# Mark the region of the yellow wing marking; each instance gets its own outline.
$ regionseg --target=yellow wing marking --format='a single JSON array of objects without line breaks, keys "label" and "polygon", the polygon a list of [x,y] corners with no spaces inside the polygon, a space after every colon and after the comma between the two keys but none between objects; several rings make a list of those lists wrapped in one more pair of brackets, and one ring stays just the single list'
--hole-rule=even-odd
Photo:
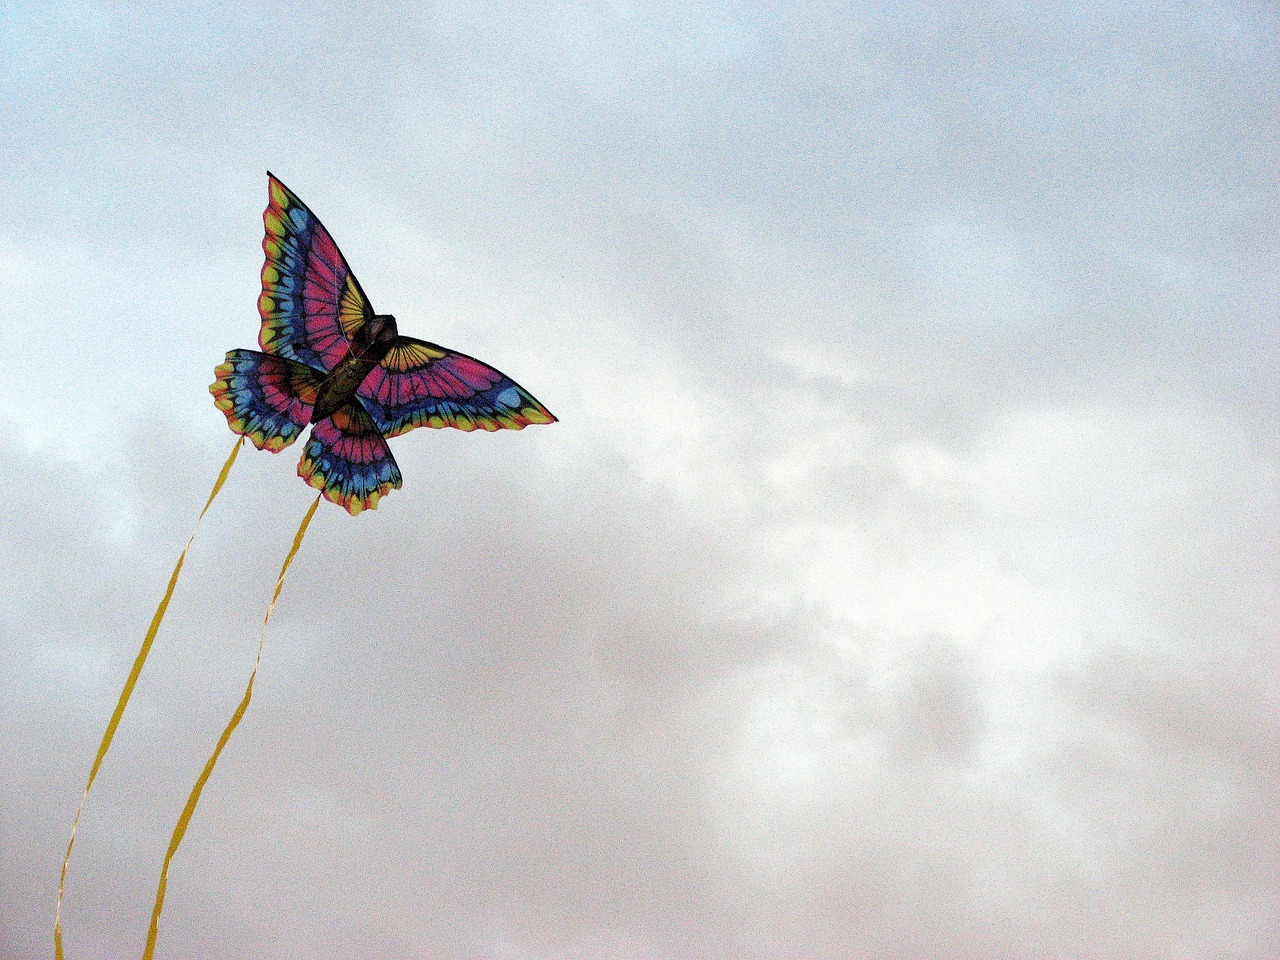
[{"label": "yellow wing marking", "polygon": [[410,342],[393,346],[382,362],[382,366],[386,369],[393,372],[404,372],[425,366],[431,362],[442,358],[447,355],[446,351],[433,348],[422,342]]},{"label": "yellow wing marking", "polygon": [[344,334],[348,339],[352,339],[365,321],[368,308],[366,303],[351,274],[348,273],[339,306],[339,321]]}]

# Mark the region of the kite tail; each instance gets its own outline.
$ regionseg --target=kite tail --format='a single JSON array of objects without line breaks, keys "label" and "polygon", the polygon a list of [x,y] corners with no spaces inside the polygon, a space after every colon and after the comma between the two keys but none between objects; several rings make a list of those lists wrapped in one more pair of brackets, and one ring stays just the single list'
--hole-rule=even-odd
[{"label": "kite tail", "polygon": [[260,664],[268,624],[282,590],[286,574],[303,541],[304,536],[322,497],[317,496],[303,517],[277,577],[273,595],[263,619],[255,662],[242,697],[201,772],[175,825],[163,862],[142,960],[153,960],[158,934],[160,917],[165,899],[169,867],[184,837],[203,790],[223,750],[242,719],[250,703],[257,672]]},{"label": "kite tail", "polygon": [[64,953],[60,915],[68,869],[84,804],[110,746],[146,661],[176,586],[185,560],[203,519],[226,480],[243,442],[242,437],[236,443],[224,464],[191,533],[176,563],[163,596],[154,614],[137,655],[119,696],[116,706],[102,738],[76,812],[60,873],[55,914],[54,936],[56,960],[64,960]]}]

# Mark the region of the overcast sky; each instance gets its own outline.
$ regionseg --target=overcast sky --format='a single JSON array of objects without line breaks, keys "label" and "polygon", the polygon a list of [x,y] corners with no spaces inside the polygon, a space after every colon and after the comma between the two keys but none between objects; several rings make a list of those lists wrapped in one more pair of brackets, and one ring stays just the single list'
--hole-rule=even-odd
[{"label": "overcast sky", "polygon": [[[206,390],[226,349],[254,346],[268,168],[324,219],[378,310],[396,314],[401,330],[485,359],[525,385],[561,422],[498,435],[420,429],[392,442],[405,485],[360,518],[322,503],[273,619],[253,705],[215,774],[172,870],[159,956],[176,960],[301,957],[317,960],[716,960],[1273,958],[1280,955],[1280,200],[1280,21],[1268,3],[1063,2],[843,4],[443,3],[0,3],[0,766],[0,958],[49,958],[57,869],[90,761],[163,585],[233,438]],[[274,575],[312,492],[294,475],[300,444],[277,456],[246,449],[200,533],[160,637],[86,809],[63,907],[69,960],[113,960],[140,954],[161,857],[186,794],[244,687]]]}]

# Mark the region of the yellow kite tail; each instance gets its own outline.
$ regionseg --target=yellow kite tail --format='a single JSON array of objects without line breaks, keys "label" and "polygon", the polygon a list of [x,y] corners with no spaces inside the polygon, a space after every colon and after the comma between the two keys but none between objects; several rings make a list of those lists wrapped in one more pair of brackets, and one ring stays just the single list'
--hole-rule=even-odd
[{"label": "yellow kite tail", "polygon": [[64,960],[60,915],[68,869],[84,804],[113,739],[151,649],[176,586],[185,560],[203,519],[226,480],[244,441],[241,437],[236,443],[221,470],[218,477],[174,568],[163,596],[154,614],[143,641],[119,696],[116,706],[102,738],[74,818],[69,840],[61,867],[55,913],[54,938],[56,960]]},{"label": "yellow kite tail", "polygon": [[286,574],[302,543],[305,533],[321,499],[318,495],[303,518],[279,572],[270,604],[263,619],[255,663],[243,695],[200,774],[176,823],[162,866],[142,960],[153,960],[158,934],[160,917],[165,899],[169,866],[183,839],[202,792],[213,771],[221,753],[241,721],[250,703],[257,671],[260,664],[268,623],[281,593]]}]

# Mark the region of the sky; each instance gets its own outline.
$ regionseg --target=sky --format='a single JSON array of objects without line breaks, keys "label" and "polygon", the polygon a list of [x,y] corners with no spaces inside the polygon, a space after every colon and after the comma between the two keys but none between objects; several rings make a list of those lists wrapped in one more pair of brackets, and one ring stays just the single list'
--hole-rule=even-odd
[{"label": "sky", "polygon": [[[322,502],[271,622],[252,706],[214,774],[171,871],[158,957],[487,960],[1156,960],[1280,957],[1280,240],[1280,19],[1268,3],[1048,2],[848,4],[8,2],[0,20],[0,560],[0,958],[50,958],[58,866],[94,751],[178,552],[234,439],[206,390],[226,349],[254,346],[268,169],[324,219],[377,310],[396,314],[401,331],[480,357],[518,380],[560,418],[555,425],[489,435],[419,429],[393,441],[405,486],[359,518]],[[274,576],[312,493],[294,474],[298,445],[277,456],[246,449],[200,530],[147,667],[85,809],[62,910],[69,959],[140,955],[160,864],[180,807],[246,683]]]}]

